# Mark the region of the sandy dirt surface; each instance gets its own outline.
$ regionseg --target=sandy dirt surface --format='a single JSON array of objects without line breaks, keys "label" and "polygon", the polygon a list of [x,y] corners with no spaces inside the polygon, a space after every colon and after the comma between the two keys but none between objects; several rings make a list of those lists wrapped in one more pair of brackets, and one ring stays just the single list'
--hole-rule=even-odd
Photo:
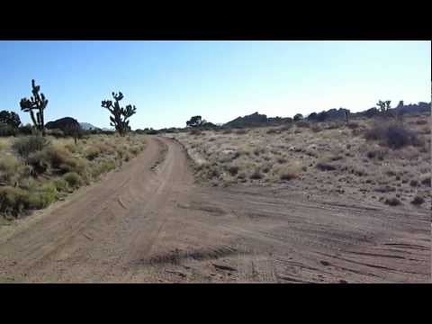
[{"label": "sandy dirt surface", "polygon": [[138,157],[124,165],[121,170],[110,173],[100,182],[79,190],[66,200],[11,225],[0,227],[0,282],[264,282],[295,283],[374,283],[431,282],[431,212],[424,209],[398,209],[375,202],[365,202],[324,193],[311,196],[289,185],[269,187],[236,185],[225,188],[199,185],[195,183],[183,148],[173,140],[161,137],[150,137],[146,148]]}]

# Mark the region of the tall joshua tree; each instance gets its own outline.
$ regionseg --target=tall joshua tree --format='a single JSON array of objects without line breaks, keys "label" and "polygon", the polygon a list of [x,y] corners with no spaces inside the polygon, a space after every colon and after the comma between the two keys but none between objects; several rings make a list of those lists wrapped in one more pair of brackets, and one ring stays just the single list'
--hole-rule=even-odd
[{"label": "tall joshua tree", "polygon": [[[45,135],[44,120],[44,110],[47,106],[48,102],[43,93],[39,94],[40,86],[35,84],[35,80],[33,78],[32,83],[32,92],[33,96],[30,99],[26,98],[21,98],[20,104],[21,110],[25,112],[29,112],[33,123],[36,129],[42,132],[42,135]],[[35,117],[34,110],[36,110],[36,119]]]},{"label": "tall joshua tree", "polygon": [[123,137],[130,129],[128,120],[132,115],[136,113],[136,106],[128,105],[124,108],[119,106],[119,102],[124,98],[122,92],[116,93],[112,92],[112,95],[115,101],[107,100],[103,100],[101,106],[109,110],[112,116],[110,116],[110,125],[115,127],[116,131]]}]

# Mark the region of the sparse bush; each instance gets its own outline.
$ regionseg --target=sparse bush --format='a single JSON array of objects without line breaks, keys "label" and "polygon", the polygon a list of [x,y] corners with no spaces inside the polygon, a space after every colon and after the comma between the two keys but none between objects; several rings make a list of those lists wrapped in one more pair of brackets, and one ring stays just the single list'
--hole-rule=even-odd
[{"label": "sparse bush", "polygon": [[411,145],[419,145],[419,140],[416,133],[414,131],[406,129],[403,125],[395,124],[385,124],[383,125],[376,125],[370,129],[365,133],[365,138],[368,140],[376,140],[381,141],[381,143],[393,149],[398,149],[404,146]]},{"label": "sparse bush", "polygon": [[53,181],[55,187],[58,192],[64,192],[68,191],[69,187],[68,182],[63,178],[57,178],[59,179],[55,179],[54,182]]},{"label": "sparse bush", "polygon": [[423,200],[425,199],[419,196],[416,196],[411,202],[411,204],[415,205],[419,205],[423,204],[425,200]]},{"label": "sparse bush", "polygon": [[414,180],[411,180],[409,184],[411,185],[409,186],[416,187],[418,185],[418,181],[413,179]]},{"label": "sparse bush", "polygon": [[190,134],[193,135],[197,136],[199,135],[203,135],[203,132],[201,130],[194,128],[193,127],[190,131]]},{"label": "sparse bush", "polygon": [[310,128],[310,123],[304,120],[300,120],[296,122],[295,125],[299,128]]},{"label": "sparse bush", "polygon": [[354,122],[349,122],[347,125],[347,127],[351,129],[355,129],[359,128],[359,124]]},{"label": "sparse bush", "polygon": [[421,120],[417,120],[416,123],[418,125],[424,125],[429,123],[428,120],[424,119],[419,119]]},{"label": "sparse bush", "polygon": [[336,170],[336,168],[335,166],[328,163],[322,162],[320,162],[316,164],[316,168],[322,171],[331,171]]},{"label": "sparse bush", "polygon": [[228,166],[227,170],[230,174],[231,176],[235,176],[238,172],[239,171],[239,167],[235,165],[232,165]]},{"label": "sparse bush", "polygon": [[268,134],[278,134],[280,133],[280,129],[272,128],[269,129],[265,132]]},{"label": "sparse bush", "polygon": [[298,177],[298,174],[293,170],[285,169],[287,170],[282,171],[282,173],[280,175],[280,179],[283,180],[288,181],[294,179]]},{"label": "sparse bush", "polygon": [[19,177],[20,170],[23,166],[16,158],[15,156],[9,155],[5,155],[0,158],[0,185],[4,185],[6,184],[13,185]]},{"label": "sparse bush", "polygon": [[241,128],[243,129],[239,129],[235,131],[235,134],[242,135],[246,134],[249,132],[247,131],[249,130],[245,129]]},{"label": "sparse bush", "polygon": [[376,150],[371,150],[367,152],[367,156],[369,159],[373,159],[375,158],[381,161],[383,160],[387,153],[387,150],[383,149],[374,149]]},{"label": "sparse bush", "polygon": [[78,188],[82,183],[82,179],[79,174],[78,174],[75,172],[67,172],[63,177],[64,180],[68,183],[69,187],[74,188]]},{"label": "sparse bush", "polygon": [[391,198],[386,198],[385,200],[385,204],[392,206],[402,205],[401,204],[403,203],[400,200],[395,197]]},{"label": "sparse bush", "polygon": [[259,169],[255,169],[253,173],[251,174],[250,179],[257,180],[257,179],[261,179],[263,178],[263,174],[261,173]]},{"label": "sparse bush", "polygon": [[0,213],[8,215],[12,215],[16,217],[24,210],[28,208],[29,204],[29,198],[28,194],[25,190],[15,187],[5,186],[0,188]]},{"label": "sparse bush", "polygon": [[314,133],[317,133],[322,131],[322,128],[318,125],[316,124],[312,126],[311,129]]},{"label": "sparse bush", "polygon": [[46,135],[48,135],[52,136],[56,138],[60,138],[65,137],[65,136],[64,132],[60,129],[47,129],[46,131]]},{"label": "sparse bush", "polygon": [[44,208],[48,206],[55,201],[57,197],[57,193],[56,186],[52,183],[47,183],[39,187],[34,191],[29,192],[28,197],[28,209],[40,209]]},{"label": "sparse bush", "polygon": [[427,177],[426,177],[422,180],[421,181],[422,184],[426,186],[431,187],[431,177],[429,176]]},{"label": "sparse bush", "polygon": [[37,151],[41,151],[42,150],[50,144],[50,142],[45,138],[41,136],[35,135],[32,136],[17,138],[13,144],[12,147],[17,153],[20,156],[26,158],[32,153]]}]

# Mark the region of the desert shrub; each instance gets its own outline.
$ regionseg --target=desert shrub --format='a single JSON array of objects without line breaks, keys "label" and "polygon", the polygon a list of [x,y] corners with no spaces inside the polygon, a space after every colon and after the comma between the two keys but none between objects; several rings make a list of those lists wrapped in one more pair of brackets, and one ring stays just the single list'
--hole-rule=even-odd
[{"label": "desert shrub", "polygon": [[295,125],[300,128],[310,128],[310,123],[304,120],[300,120],[296,122]]},{"label": "desert shrub", "polygon": [[416,196],[411,202],[411,204],[415,205],[419,205],[423,204],[425,200],[423,200],[425,199],[419,196]]},{"label": "desert shrub", "polygon": [[15,187],[6,186],[2,186],[0,189],[0,213],[8,215],[12,215],[16,217],[24,210],[28,208],[29,204],[29,199],[28,192],[22,189]]},{"label": "desert shrub", "polygon": [[28,209],[40,209],[44,208],[48,206],[55,201],[57,197],[57,193],[56,186],[52,183],[47,183],[28,193]]},{"label": "desert shrub", "polygon": [[108,172],[116,168],[116,165],[114,161],[112,160],[106,160],[99,162],[97,165],[92,168],[91,173],[91,174],[93,178],[97,178],[100,175]]},{"label": "desert shrub", "polygon": [[383,160],[387,153],[387,150],[381,149],[375,149],[367,152],[367,154],[366,154],[369,159],[373,159],[375,158],[381,161]]},{"label": "desert shrub", "polygon": [[325,162],[320,162],[316,164],[316,168],[322,171],[331,171],[336,170],[336,168],[335,166]]},{"label": "desert shrub", "polygon": [[393,206],[401,205],[403,203],[400,200],[395,197],[391,198],[386,198],[384,203],[388,205]]},{"label": "desert shrub", "polygon": [[0,123],[0,137],[15,136],[18,134],[18,129],[10,125]]},{"label": "desert shrub", "polygon": [[255,169],[253,173],[250,175],[250,179],[255,179],[253,180],[262,179],[263,177],[263,175],[259,169]]},{"label": "desert shrub", "polygon": [[55,146],[49,146],[42,150],[31,155],[26,161],[34,168],[39,168],[40,172],[38,174],[45,172],[49,165],[56,173],[63,174],[69,172],[74,172],[81,173],[85,170],[86,164],[84,160],[75,157],[67,150],[63,147]]},{"label": "desert shrub", "polygon": [[88,160],[92,161],[98,157],[102,152],[101,147],[96,145],[92,145],[88,147],[87,147],[84,153],[84,155]]},{"label": "desert shrub", "polygon": [[63,178],[57,178],[59,179],[55,179],[53,183],[55,187],[58,192],[64,192],[68,191],[69,187],[68,182]]},{"label": "desert shrub", "polygon": [[65,136],[65,133],[60,129],[47,129],[46,131],[46,135],[48,135],[52,136],[56,138],[60,138]]},{"label": "desert shrub", "polygon": [[267,130],[266,133],[267,134],[278,134],[282,131],[280,129],[272,128],[271,128]]},{"label": "desert shrub", "polygon": [[349,122],[347,125],[347,127],[351,129],[355,129],[359,128],[359,124],[354,122]]},{"label": "desert shrub", "polygon": [[311,127],[311,130],[315,133],[321,132],[322,130],[322,129],[319,125],[315,124]]},{"label": "desert shrub", "polygon": [[19,134],[26,135],[31,135],[35,132],[34,131],[33,127],[29,124],[27,124],[27,125],[19,127],[18,130]]},{"label": "desert shrub", "polygon": [[197,135],[195,136],[202,135],[203,135],[203,132],[201,130],[194,128],[193,127],[190,131],[191,136],[192,135]]},{"label": "desert shrub", "polygon": [[47,157],[45,152],[41,151],[37,151],[37,152],[32,153],[27,157],[26,162],[30,167],[31,165],[31,172],[33,176],[38,176],[44,173],[49,169],[50,165],[50,164]]},{"label": "desert shrub", "polygon": [[369,129],[365,134],[365,138],[368,140],[378,140],[383,144],[393,149],[398,149],[404,146],[411,145],[419,145],[419,140],[416,133],[414,131],[406,129],[403,125],[395,124],[385,124],[383,125],[376,125]]},{"label": "desert shrub", "polygon": [[239,171],[239,167],[235,165],[231,165],[227,167],[227,171],[229,172],[231,176],[233,176],[237,175],[238,171]]},{"label": "desert shrub", "polygon": [[421,180],[421,183],[426,186],[431,187],[431,177],[429,176]]},{"label": "desert shrub", "polygon": [[80,176],[80,175],[75,172],[69,172],[63,175],[63,179],[67,182],[69,187],[74,188],[78,188],[82,183],[83,182],[81,177]]},{"label": "desert shrub", "polygon": [[23,165],[19,162],[15,156],[9,155],[5,155],[0,158],[0,185],[8,184],[13,185],[19,177],[20,170],[22,169]]},{"label": "desert shrub", "polygon": [[241,135],[249,133],[248,132],[248,130],[246,129],[239,129],[235,131],[235,134]]},{"label": "desert shrub", "polygon": [[231,134],[232,132],[232,130],[230,129],[224,129],[222,133],[223,134]]},{"label": "desert shrub", "polygon": [[12,149],[16,151],[18,155],[25,158],[29,156],[30,154],[34,152],[43,150],[44,148],[49,146],[50,142],[45,138],[41,136],[35,135],[31,136],[17,138],[15,141],[12,145]]},{"label": "desert shrub", "polygon": [[298,173],[294,171],[296,170],[284,169],[280,174],[280,179],[283,180],[288,181],[294,179],[298,177]]},{"label": "desert shrub", "polygon": [[131,148],[130,151],[134,156],[138,155],[141,152],[142,148],[143,147],[139,147],[135,146]]},{"label": "desert shrub", "polygon": [[416,123],[418,125],[424,125],[429,123],[428,120],[424,119],[419,119],[421,120],[417,120]]},{"label": "desert shrub", "polygon": [[277,161],[279,164],[283,164],[287,162],[287,160],[283,157],[279,157],[278,156]]},{"label": "desert shrub", "polygon": [[415,187],[418,185],[418,181],[413,179],[414,180],[411,180],[409,184],[410,186]]}]

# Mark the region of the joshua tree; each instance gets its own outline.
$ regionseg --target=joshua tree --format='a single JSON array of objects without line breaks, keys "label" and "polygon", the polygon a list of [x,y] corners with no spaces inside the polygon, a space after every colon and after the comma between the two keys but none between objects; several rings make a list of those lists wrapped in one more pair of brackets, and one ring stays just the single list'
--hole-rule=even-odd
[{"label": "joshua tree", "polygon": [[378,101],[377,106],[379,106],[381,112],[385,113],[389,111],[390,107],[391,100],[390,102],[390,100],[384,101],[379,100],[379,103]]},{"label": "joshua tree", "polygon": [[110,100],[102,100],[102,107],[108,109],[112,115],[110,118],[110,125],[115,127],[116,131],[123,137],[130,129],[129,122],[127,119],[131,117],[132,115],[136,113],[136,106],[128,105],[124,108],[120,107],[119,102],[124,96],[120,91],[117,95],[112,91],[112,95],[115,101],[114,103]]},{"label": "joshua tree", "polygon": [[[42,135],[45,135],[44,122],[44,110],[47,106],[48,102],[43,93],[39,94],[40,86],[35,84],[35,80],[33,78],[32,83],[32,92],[33,96],[29,99],[27,98],[21,98],[20,104],[21,110],[25,112],[29,112],[35,128],[42,132]],[[33,110],[37,110],[36,115],[36,119]]]}]

